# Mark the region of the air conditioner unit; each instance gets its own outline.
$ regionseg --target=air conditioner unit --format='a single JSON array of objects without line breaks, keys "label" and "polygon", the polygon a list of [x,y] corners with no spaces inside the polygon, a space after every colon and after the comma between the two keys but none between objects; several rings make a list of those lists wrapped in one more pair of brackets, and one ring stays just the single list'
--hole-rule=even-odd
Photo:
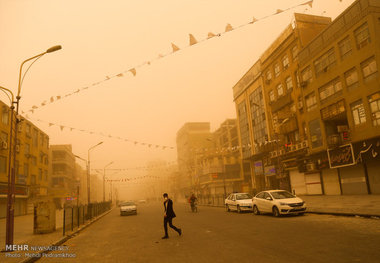
[{"label": "air conditioner unit", "polygon": [[307,171],[312,171],[316,170],[316,164],[314,163],[307,163],[306,166]]},{"label": "air conditioner unit", "polygon": [[302,143],[298,143],[297,146],[297,150],[299,150],[303,148],[303,144]]},{"label": "air conditioner unit", "polygon": [[1,149],[5,150],[8,149],[8,143],[4,141],[2,142],[1,143]]}]

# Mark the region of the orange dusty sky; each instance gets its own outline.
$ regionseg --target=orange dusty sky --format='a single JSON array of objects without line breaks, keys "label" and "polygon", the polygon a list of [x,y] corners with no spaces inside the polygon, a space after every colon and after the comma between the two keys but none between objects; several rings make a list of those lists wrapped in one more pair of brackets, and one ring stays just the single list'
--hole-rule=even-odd
[{"label": "orange dusty sky", "polygon": [[[74,153],[87,159],[87,148],[101,141],[105,142],[91,154],[92,168],[103,168],[105,164],[114,161],[112,168],[125,168],[145,165],[147,161],[159,159],[170,161],[176,160],[176,150],[148,148],[113,138],[104,137],[67,129],[62,130],[57,126],[48,127],[48,122],[106,134],[131,140],[161,145],[175,146],[176,131],[186,122],[197,121],[209,121],[213,131],[227,118],[235,118],[235,109],[232,96],[232,87],[257,59],[268,46],[291,21],[293,12],[332,16],[334,18],[353,2],[352,0],[314,0],[313,9],[302,6],[233,31],[183,50],[139,68],[134,78],[130,72],[119,78],[115,78],[39,109],[29,116],[34,123],[49,135],[51,144],[72,144]],[[188,34],[192,33],[198,40],[206,39],[208,32],[223,32],[227,23],[236,26],[250,22],[253,17],[259,18],[275,13],[277,9],[285,9],[308,1],[294,0],[179,0],[113,0],[109,1],[69,0],[0,0],[0,85],[16,91],[17,87],[19,66],[22,61],[57,44],[62,45],[62,50],[46,55],[34,64],[28,73],[22,87],[20,109],[26,111],[53,96],[67,94],[124,71],[171,51],[171,41],[181,49],[188,46]],[[6,97],[1,93],[0,99],[7,103]]]}]

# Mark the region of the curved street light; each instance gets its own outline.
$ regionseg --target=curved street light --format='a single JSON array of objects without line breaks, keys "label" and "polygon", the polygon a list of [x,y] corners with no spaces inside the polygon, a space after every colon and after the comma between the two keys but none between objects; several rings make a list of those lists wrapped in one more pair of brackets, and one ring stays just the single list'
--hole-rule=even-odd
[{"label": "curved street light", "polygon": [[[29,58],[23,61],[20,66],[18,85],[18,88],[15,102],[13,98],[11,108],[15,106],[12,105],[16,104],[16,111],[15,118],[16,116],[14,132],[15,134],[14,139],[14,143],[10,142],[10,148],[14,147],[13,148],[13,166],[10,185],[8,187],[8,203],[6,223],[6,250],[12,250],[11,248],[13,244],[14,232],[14,214],[15,184],[16,152],[18,128],[18,124],[21,120],[18,119],[19,107],[19,102],[21,98],[21,88],[23,80],[31,67],[35,62],[45,54],[54,52],[63,48],[60,45],[54,46],[39,54]],[[29,61],[35,59],[29,66],[25,72],[22,77],[22,69],[24,64]],[[8,169],[11,169],[10,165]]]},{"label": "curved street light", "polygon": [[[105,202],[105,178],[106,168],[115,162],[113,162],[113,161],[109,163],[104,167],[103,180],[103,202]],[[112,196],[112,191],[111,194]]]},{"label": "curved street light", "polygon": [[102,144],[103,142],[103,141],[93,146],[88,149],[88,159],[86,160],[88,160],[87,164],[88,162],[87,171],[87,188],[88,200],[88,204],[90,204],[90,151],[96,147]]}]

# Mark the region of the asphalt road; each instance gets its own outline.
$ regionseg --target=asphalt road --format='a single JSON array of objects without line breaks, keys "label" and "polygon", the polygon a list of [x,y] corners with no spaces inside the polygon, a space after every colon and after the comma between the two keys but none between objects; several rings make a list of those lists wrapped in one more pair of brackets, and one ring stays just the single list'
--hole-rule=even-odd
[{"label": "asphalt road", "polygon": [[117,208],[70,240],[65,243],[68,249],[65,253],[72,253],[76,258],[42,258],[37,262],[198,262],[293,262],[380,262],[380,220],[370,219],[307,214],[303,216],[296,216],[276,218],[269,215],[256,216],[251,213],[239,214],[235,212],[227,212],[220,208],[206,207],[199,207],[199,213],[191,213],[185,204],[175,204],[174,209],[177,215],[172,224],[183,229],[182,237],[169,228],[169,239],[162,241],[163,231],[163,208],[161,204],[146,204],[138,207],[138,215],[125,216],[121,217]]}]

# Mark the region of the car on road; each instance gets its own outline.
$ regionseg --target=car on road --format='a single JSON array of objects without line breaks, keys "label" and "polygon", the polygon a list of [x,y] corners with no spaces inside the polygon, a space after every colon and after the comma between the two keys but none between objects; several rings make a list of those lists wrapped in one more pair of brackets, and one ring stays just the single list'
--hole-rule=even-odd
[{"label": "car on road", "polygon": [[225,200],[225,207],[227,212],[234,210],[238,212],[239,213],[243,211],[251,211],[252,209],[252,197],[253,196],[248,193],[231,193]]},{"label": "car on road", "polygon": [[120,214],[121,216],[131,214],[137,214],[137,206],[135,202],[134,202],[128,201],[130,202],[122,202],[120,205]]},{"label": "car on road", "polygon": [[283,190],[270,190],[266,191],[259,192],[252,200],[253,206],[253,212],[256,216],[261,213],[271,213],[277,217],[281,215],[288,214],[304,214],[306,210],[306,205],[304,201],[300,198],[294,195],[287,191]]}]

